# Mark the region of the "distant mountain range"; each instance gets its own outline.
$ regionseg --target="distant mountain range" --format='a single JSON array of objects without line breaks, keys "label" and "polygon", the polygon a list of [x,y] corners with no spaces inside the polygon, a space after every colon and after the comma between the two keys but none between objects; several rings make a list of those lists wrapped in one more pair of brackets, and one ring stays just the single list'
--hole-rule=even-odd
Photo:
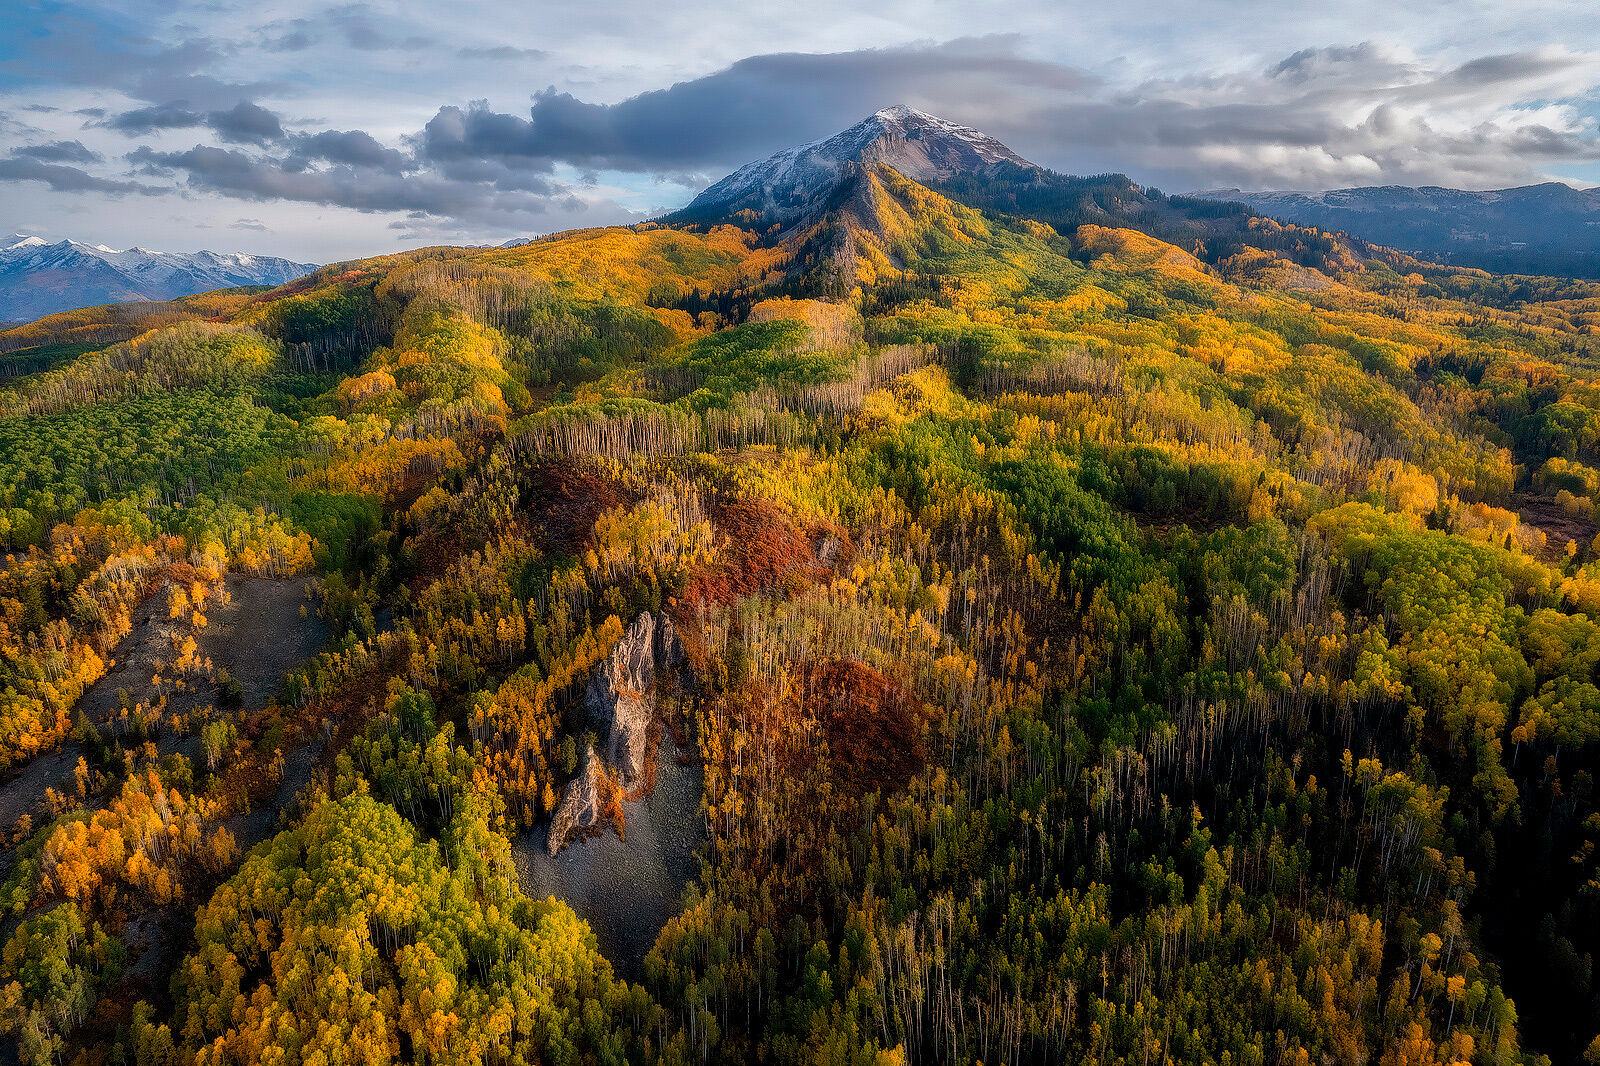
[{"label": "distant mountain range", "polygon": [[[686,207],[661,219],[668,223],[760,220],[787,228],[827,209],[829,197],[854,171],[881,161],[917,181],[974,206],[1035,217],[1068,228],[1087,222],[1137,228],[1190,248],[1198,240],[1203,258],[1218,260],[1242,246],[1261,243],[1246,227],[1251,214],[1329,231],[1342,231],[1366,243],[1392,248],[1445,264],[1480,267],[1496,272],[1600,277],[1600,190],[1579,190],[1557,183],[1485,192],[1395,186],[1338,190],[1317,194],[1215,190],[1170,198],[1119,175],[1071,177],[1040,168],[981,131],[901,105],[883,109],[834,136],[787,149],[742,167],[704,190]],[[1299,234],[1309,266],[1324,257],[1313,236]],[[1228,212],[1216,201],[1244,204],[1249,212]]]},{"label": "distant mountain range", "polygon": [[1243,203],[1257,213],[1277,219],[1330,230],[1342,230],[1363,239],[1448,264],[1478,267],[1496,272],[1600,277],[1600,189],[1577,189],[1555,182],[1523,187],[1477,192],[1435,187],[1412,188],[1397,186],[1340,189],[1319,193],[1281,192],[1244,192],[1235,188],[1192,193],[1194,197]]},{"label": "distant mountain range", "polygon": [[170,253],[136,248],[121,250],[69,240],[52,243],[36,236],[15,234],[0,241],[0,320],[25,321],[60,311],[114,302],[150,300],[161,301],[223,287],[282,284],[310,273],[316,266],[273,257],[218,252]]}]

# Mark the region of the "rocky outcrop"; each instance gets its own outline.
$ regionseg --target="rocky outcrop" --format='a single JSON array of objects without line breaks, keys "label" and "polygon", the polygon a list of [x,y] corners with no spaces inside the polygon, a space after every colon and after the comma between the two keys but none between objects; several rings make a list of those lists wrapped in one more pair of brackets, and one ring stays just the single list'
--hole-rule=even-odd
[{"label": "rocky outcrop", "polygon": [[656,724],[656,691],[659,675],[672,674],[682,679],[687,675],[685,648],[670,618],[647,611],[640,614],[608,656],[593,670],[585,695],[586,710],[598,740],[599,751],[587,750],[583,771],[569,783],[554,816],[549,835],[549,849],[552,856],[573,839],[598,828],[603,817],[610,792],[634,792],[645,786],[652,731]]},{"label": "rocky outcrop", "polygon": [[607,785],[604,768],[599,757],[590,747],[586,752],[583,771],[568,783],[550,826],[547,845],[549,854],[555,855],[573,839],[595,830],[599,825],[603,809],[603,792]]},{"label": "rocky outcrop", "polygon": [[640,614],[608,657],[594,670],[586,695],[588,710],[602,740],[603,760],[617,771],[622,787],[630,792],[644,784],[651,727],[655,719],[655,697],[658,675],[682,670],[686,656],[683,644],[670,617],[646,612]]},{"label": "rocky outcrop", "polygon": [[601,737],[605,761],[618,772],[622,786],[630,791],[638,787],[644,777],[650,727],[654,716],[654,693],[656,670],[656,621],[649,611],[638,617],[606,659],[593,671],[586,696],[588,709]]},{"label": "rocky outcrop", "polygon": [[686,654],[684,645],[671,618],[663,613],[656,619],[654,645],[657,672],[670,671],[681,671],[685,668]]}]

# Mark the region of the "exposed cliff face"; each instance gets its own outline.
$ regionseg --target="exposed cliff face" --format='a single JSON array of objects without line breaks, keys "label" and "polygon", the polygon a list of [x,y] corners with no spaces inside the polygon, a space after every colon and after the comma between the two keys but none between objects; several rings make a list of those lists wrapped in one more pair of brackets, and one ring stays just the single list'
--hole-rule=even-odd
[{"label": "exposed cliff face", "polygon": [[661,614],[656,621],[654,642],[657,670],[677,672],[681,684],[689,680],[684,674],[687,656],[683,643],[671,618],[665,614]]},{"label": "exposed cliff face", "polygon": [[[555,854],[575,836],[599,824],[605,802],[605,788],[616,787],[631,793],[645,785],[652,729],[656,726],[656,691],[658,675],[683,670],[686,651],[670,618],[646,611],[639,616],[604,661],[595,668],[586,691],[586,706],[600,742],[600,753],[588,750],[583,772],[569,783],[553,820],[549,836],[550,854]],[[608,770],[614,775],[615,786],[605,777]]]},{"label": "exposed cliff face", "polygon": [[651,613],[645,612],[638,617],[612,652],[594,671],[587,692],[587,704],[592,719],[600,728],[605,761],[617,770],[624,788],[630,790],[638,787],[644,776],[650,726],[653,722],[656,669],[656,621]]},{"label": "exposed cliff face", "polygon": [[548,835],[548,852],[554,856],[573,839],[594,830],[599,824],[603,807],[603,792],[608,785],[600,758],[590,747],[586,752],[583,771],[566,785],[561,802],[553,816]]}]

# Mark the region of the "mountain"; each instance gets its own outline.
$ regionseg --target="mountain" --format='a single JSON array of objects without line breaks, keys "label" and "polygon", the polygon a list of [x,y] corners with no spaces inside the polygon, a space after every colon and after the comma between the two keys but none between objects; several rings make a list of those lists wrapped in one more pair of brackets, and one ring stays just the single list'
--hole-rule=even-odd
[{"label": "mountain", "polygon": [[681,211],[663,221],[684,222],[719,220],[749,212],[767,222],[787,226],[817,213],[848,176],[874,164],[886,164],[913,180],[928,183],[964,174],[991,174],[1006,165],[1038,169],[992,137],[970,127],[939,118],[904,105],[897,105],[879,111],[834,136],[783,150],[762,161],[747,164],[706,189]]},{"label": "mountain", "polygon": [[1407,251],[1444,263],[1477,267],[1495,272],[1600,278],[1600,189],[1576,189],[1561,183],[1550,183],[1488,191],[1468,191],[1437,187],[1412,188],[1399,186],[1339,189],[1319,193],[1224,190],[1199,191],[1194,197],[1242,203],[1262,215],[1303,225],[1344,231],[1368,241]]},{"label": "mountain", "polygon": [[170,253],[137,248],[121,250],[69,240],[52,243],[33,235],[15,234],[0,243],[0,319],[25,321],[63,310],[122,301],[167,300],[217,288],[262,285],[276,286],[310,273],[316,266],[273,257],[218,252]]},{"label": "mountain", "polygon": [[851,264],[864,247],[893,227],[882,220],[885,167],[964,206],[1042,222],[1067,235],[1084,225],[1133,229],[1180,247],[1209,265],[1262,264],[1255,251],[1313,269],[1348,269],[1386,251],[1298,225],[1261,227],[1247,205],[1163,194],[1119,174],[1069,176],[1039,167],[979,130],[899,104],[879,111],[834,136],[793,147],[740,168],[704,190],[687,206],[658,220],[667,225],[735,224],[777,234],[791,247],[791,272],[807,272],[824,261],[836,268],[833,287],[809,292],[847,292],[857,274]]}]

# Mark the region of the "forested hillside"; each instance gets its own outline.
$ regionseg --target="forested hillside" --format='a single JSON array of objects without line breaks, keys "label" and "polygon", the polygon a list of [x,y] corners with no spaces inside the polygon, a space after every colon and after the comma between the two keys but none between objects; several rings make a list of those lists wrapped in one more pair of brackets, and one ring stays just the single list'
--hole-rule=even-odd
[{"label": "forested hillside", "polygon": [[[1158,198],[1119,217],[1089,191],[947,182],[941,194],[870,162],[792,226],[744,219],[569,232],[504,250],[433,249],[331,266],[276,290],[71,314],[0,334],[15,379],[0,391],[1,796],[24,801],[5,832],[0,1025],[23,1063],[937,1063],[1494,1064],[1599,1061],[1600,754],[1600,287],[1436,267],[1320,234]],[[642,958],[607,958],[586,918],[521,875],[526,855],[646,847],[636,812],[679,761],[699,774],[694,874]],[[328,642],[259,698],[198,645],[236,588],[284,579],[312,587]],[[83,700],[155,619],[153,678],[94,711]],[[23,794],[51,758],[69,766],[60,780]]]}]

